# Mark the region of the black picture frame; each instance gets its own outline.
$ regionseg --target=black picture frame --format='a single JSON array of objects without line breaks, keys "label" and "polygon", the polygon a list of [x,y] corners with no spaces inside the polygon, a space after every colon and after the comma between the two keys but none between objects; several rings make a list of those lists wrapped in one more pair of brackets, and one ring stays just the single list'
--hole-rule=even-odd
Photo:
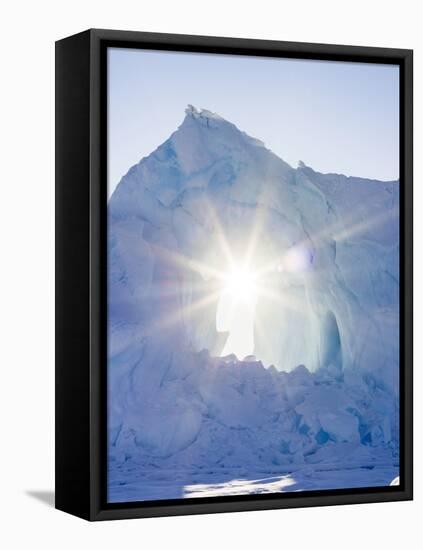
[{"label": "black picture frame", "polygon": [[[413,91],[413,50],[255,40],[91,29],[59,41],[56,46],[56,387],[56,508],[88,520],[98,520],[256,510],[410,500],[413,493],[413,393],[412,241]],[[400,384],[400,486],[390,487],[313,491],[278,494],[117,504],[107,504],[106,499],[106,368],[107,279],[106,252],[107,148],[106,49],[111,46],[191,52],[199,52],[293,58],[398,64],[400,71],[400,311],[400,345],[401,361]]]}]

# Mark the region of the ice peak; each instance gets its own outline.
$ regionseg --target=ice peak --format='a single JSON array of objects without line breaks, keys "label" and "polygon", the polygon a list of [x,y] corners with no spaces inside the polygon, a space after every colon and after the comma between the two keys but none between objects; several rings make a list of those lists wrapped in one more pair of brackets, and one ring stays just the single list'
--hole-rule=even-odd
[{"label": "ice peak", "polygon": [[186,115],[191,117],[195,119],[208,119],[219,120],[224,121],[224,119],[218,114],[203,108],[199,109],[192,105],[193,104],[188,104],[185,110]]},{"label": "ice peak", "polygon": [[199,115],[199,112],[197,108],[191,104],[188,104],[185,110],[185,113],[190,116],[192,116],[194,117]]},{"label": "ice peak", "polygon": [[232,146],[240,140],[251,145],[258,147],[264,147],[264,143],[240,130],[236,125],[218,114],[206,109],[198,109],[191,104],[188,104],[185,110],[186,115],[182,125],[178,129],[195,128],[197,129],[202,127],[208,130],[211,129],[217,129],[221,131],[220,133],[221,139],[225,140],[228,146]]}]

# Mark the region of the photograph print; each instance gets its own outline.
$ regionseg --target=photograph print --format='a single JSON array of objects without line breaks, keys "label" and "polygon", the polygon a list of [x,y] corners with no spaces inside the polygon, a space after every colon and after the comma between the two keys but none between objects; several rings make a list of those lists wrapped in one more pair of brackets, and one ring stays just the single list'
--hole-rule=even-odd
[{"label": "photograph print", "polygon": [[399,186],[399,65],[164,51],[121,47],[107,47],[107,263],[107,503],[123,503],[383,487],[399,484],[400,447],[399,390]]}]

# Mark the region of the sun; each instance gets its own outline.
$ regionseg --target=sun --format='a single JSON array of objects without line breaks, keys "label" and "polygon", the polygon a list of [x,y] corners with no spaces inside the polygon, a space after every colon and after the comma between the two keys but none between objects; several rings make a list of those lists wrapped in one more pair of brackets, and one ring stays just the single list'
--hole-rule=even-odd
[{"label": "sun", "polygon": [[235,267],[223,276],[224,284],[224,292],[234,300],[239,301],[254,301],[257,292],[255,275],[249,270],[243,267]]}]

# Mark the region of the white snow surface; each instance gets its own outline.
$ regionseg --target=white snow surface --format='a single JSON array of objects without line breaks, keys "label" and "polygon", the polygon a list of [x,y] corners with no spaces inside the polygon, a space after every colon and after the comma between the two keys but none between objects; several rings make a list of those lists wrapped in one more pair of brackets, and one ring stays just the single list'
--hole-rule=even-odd
[{"label": "white snow surface", "polygon": [[[281,491],[387,485],[399,474],[398,388],[399,384],[399,182],[382,182],[315,172],[302,162],[295,170],[264,146],[218,115],[188,106],[183,124],[157,150],[130,169],[117,186],[109,202],[109,348],[108,352],[109,500],[117,501]],[[255,227],[253,261],[258,266],[275,264],[262,283],[272,293],[257,300],[254,356],[239,361],[235,356],[219,357],[229,334],[216,331],[217,299],[209,300],[217,288],[212,269],[221,270],[225,260],[222,239],[223,234],[235,255],[242,255],[246,241],[250,241]]]}]

